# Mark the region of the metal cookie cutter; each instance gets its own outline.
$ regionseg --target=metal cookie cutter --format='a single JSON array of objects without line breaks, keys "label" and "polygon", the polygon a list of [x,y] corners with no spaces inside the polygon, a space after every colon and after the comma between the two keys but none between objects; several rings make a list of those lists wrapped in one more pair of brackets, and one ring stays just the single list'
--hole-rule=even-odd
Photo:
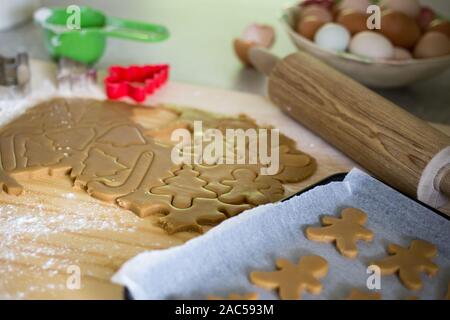
[{"label": "metal cookie cutter", "polygon": [[28,53],[18,53],[16,57],[5,57],[0,55],[0,99],[10,99],[21,98],[27,95],[30,91],[30,87],[31,73],[29,65]]},{"label": "metal cookie cutter", "polygon": [[57,78],[58,88],[66,91],[83,90],[87,90],[96,84],[97,80],[97,70],[94,68],[82,63],[72,60],[68,58],[60,58],[58,64]]}]

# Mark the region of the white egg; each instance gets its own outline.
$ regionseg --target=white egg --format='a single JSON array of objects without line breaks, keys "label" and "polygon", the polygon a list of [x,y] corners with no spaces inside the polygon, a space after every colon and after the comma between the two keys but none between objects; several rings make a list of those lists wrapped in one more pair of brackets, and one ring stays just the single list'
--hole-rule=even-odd
[{"label": "white egg", "polygon": [[394,47],[390,41],[385,37],[378,33],[370,31],[364,31],[359,33],[354,36],[350,43],[349,51],[354,54],[371,58],[378,59],[388,59],[393,58],[394,54]]},{"label": "white egg", "polygon": [[394,49],[394,53],[392,58],[395,60],[409,60],[413,58],[412,53],[409,51],[403,48],[399,47],[395,47]]},{"label": "white egg", "polygon": [[349,44],[351,36],[349,32],[346,28],[341,25],[334,23],[327,23],[318,30],[315,35],[314,40],[316,44],[322,48],[330,50],[339,51],[345,51]]}]

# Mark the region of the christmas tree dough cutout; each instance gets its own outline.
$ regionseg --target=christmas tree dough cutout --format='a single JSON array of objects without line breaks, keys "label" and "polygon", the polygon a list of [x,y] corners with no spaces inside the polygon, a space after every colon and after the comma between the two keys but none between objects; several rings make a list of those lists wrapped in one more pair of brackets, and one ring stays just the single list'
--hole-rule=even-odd
[{"label": "christmas tree dough cutout", "polygon": [[278,289],[280,299],[285,300],[294,300],[301,299],[301,295],[303,291],[307,291],[312,294],[320,294],[322,287],[322,285],[318,279],[325,277],[328,272],[328,262],[323,258],[319,256],[305,256],[299,259],[299,263],[296,265],[285,259],[278,259],[276,262],[277,267],[281,270],[270,272],[250,272],[250,281],[256,285],[268,289]]},{"label": "christmas tree dough cutout", "polygon": [[363,226],[367,220],[367,214],[361,210],[354,208],[347,208],[341,211],[341,218],[338,218],[330,216],[324,216],[322,219],[322,223],[325,227],[308,227],[306,230],[306,236],[309,240],[323,242],[335,242],[338,250],[343,256],[350,258],[355,258],[358,254],[358,250],[356,244],[359,239],[368,242],[373,241],[374,233]]},{"label": "christmas tree dough cutout", "polygon": [[390,244],[387,249],[390,256],[380,261],[372,263],[380,268],[382,275],[392,275],[397,273],[402,283],[410,290],[419,290],[422,286],[421,273],[425,273],[430,276],[434,276],[438,270],[438,266],[430,260],[437,254],[437,248],[431,243],[421,240],[413,240],[408,249],[395,244]]},{"label": "christmas tree dough cutout", "polygon": [[151,193],[156,194],[173,196],[172,205],[177,208],[184,209],[191,207],[193,199],[202,198],[212,199],[217,198],[217,194],[204,188],[207,184],[207,182],[199,178],[200,173],[193,170],[191,166],[185,164],[182,169],[175,172],[173,177],[168,178],[164,180],[165,185],[157,187],[151,189]]},{"label": "christmas tree dough cutout", "polygon": [[211,295],[213,296],[208,296],[208,300],[257,300],[259,297],[258,293],[248,293],[240,295],[241,294],[239,294],[232,293],[227,296],[229,297],[223,297],[217,296]]},{"label": "christmas tree dough cutout", "polygon": [[375,293],[369,292],[361,291],[357,289],[352,289],[348,297],[347,296],[347,300],[381,300],[381,294],[378,292],[373,292]]}]

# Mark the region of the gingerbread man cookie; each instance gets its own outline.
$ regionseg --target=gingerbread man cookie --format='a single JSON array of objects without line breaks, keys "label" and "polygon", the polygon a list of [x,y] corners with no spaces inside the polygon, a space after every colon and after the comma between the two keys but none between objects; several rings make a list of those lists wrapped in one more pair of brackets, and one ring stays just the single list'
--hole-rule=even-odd
[{"label": "gingerbread man cookie", "polygon": [[296,300],[301,298],[301,293],[306,290],[312,294],[320,294],[322,287],[319,279],[325,277],[328,271],[328,264],[326,260],[319,256],[305,256],[299,259],[299,263],[296,265],[285,259],[277,259],[276,264],[280,270],[272,272],[252,272],[250,275],[250,281],[256,285],[268,289],[278,289],[280,299],[285,300]]},{"label": "gingerbread man cookie", "polygon": [[320,228],[308,227],[306,230],[306,237],[310,240],[322,242],[336,242],[336,247],[341,254],[349,258],[355,258],[359,254],[355,243],[359,240],[372,241],[374,236],[373,232],[362,226],[367,222],[367,215],[361,210],[353,208],[347,208],[341,211],[341,219],[330,216],[326,216],[322,218],[322,224],[325,226]]},{"label": "gingerbread man cookie", "polygon": [[258,293],[248,293],[240,295],[241,294],[239,294],[232,293],[227,296],[229,297],[212,296],[208,296],[208,300],[257,300],[259,296],[258,297]]},{"label": "gingerbread man cookie", "polygon": [[375,293],[361,291],[357,289],[352,289],[348,297],[347,296],[347,300],[381,300],[381,294],[378,292],[373,292]]},{"label": "gingerbread man cookie", "polygon": [[437,254],[437,248],[431,243],[421,240],[413,240],[408,249],[395,244],[390,244],[387,249],[390,256],[380,261],[372,263],[380,268],[382,275],[390,275],[398,273],[401,282],[410,290],[419,290],[422,286],[422,281],[420,276],[422,272],[430,276],[434,276],[438,270],[438,266],[430,260]]}]

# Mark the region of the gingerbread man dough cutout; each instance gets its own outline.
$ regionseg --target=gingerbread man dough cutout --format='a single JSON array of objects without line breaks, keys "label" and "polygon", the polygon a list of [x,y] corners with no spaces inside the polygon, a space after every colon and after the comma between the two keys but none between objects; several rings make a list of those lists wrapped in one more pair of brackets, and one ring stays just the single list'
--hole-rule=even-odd
[{"label": "gingerbread man dough cutout", "polygon": [[328,262],[323,258],[319,256],[305,256],[299,259],[299,263],[296,265],[285,259],[277,259],[276,264],[280,270],[272,272],[252,272],[250,275],[250,281],[256,285],[268,289],[278,289],[280,299],[285,300],[294,300],[301,299],[301,294],[305,290],[312,294],[320,294],[322,287],[322,285],[318,279],[325,277],[328,271]]},{"label": "gingerbread man dough cutout", "polygon": [[220,200],[226,203],[236,204],[244,202],[254,205],[258,205],[266,203],[270,201],[270,200],[261,190],[270,188],[270,185],[264,182],[258,181],[256,173],[250,170],[246,169],[238,169],[232,172],[232,176],[237,180],[226,180],[221,183],[233,188],[229,192],[224,194],[219,197]]},{"label": "gingerbread man dough cutout", "polygon": [[398,273],[401,282],[410,290],[419,290],[422,286],[421,273],[425,273],[430,276],[434,276],[438,270],[438,266],[430,260],[437,254],[437,248],[431,243],[421,240],[413,240],[408,249],[395,244],[390,244],[387,249],[390,256],[380,261],[372,263],[380,268],[382,275],[390,275]]},{"label": "gingerbread man dough cutout", "polygon": [[347,300],[381,300],[381,294],[378,292],[373,292],[375,293],[361,291],[357,289],[352,289],[351,292],[347,298]]},{"label": "gingerbread man dough cutout", "polygon": [[347,208],[341,211],[341,219],[330,216],[326,216],[322,218],[322,223],[325,227],[314,228],[316,227],[308,227],[306,230],[306,237],[310,240],[322,242],[336,242],[336,246],[339,252],[346,257],[351,258],[357,257],[358,251],[356,246],[357,240],[372,241],[374,236],[373,232],[362,226],[367,222],[367,215],[361,210],[354,208]]},{"label": "gingerbread man dough cutout", "polygon": [[258,293],[248,293],[240,295],[240,294],[231,293],[226,298],[218,296],[208,296],[208,300],[257,300],[259,297]]}]

